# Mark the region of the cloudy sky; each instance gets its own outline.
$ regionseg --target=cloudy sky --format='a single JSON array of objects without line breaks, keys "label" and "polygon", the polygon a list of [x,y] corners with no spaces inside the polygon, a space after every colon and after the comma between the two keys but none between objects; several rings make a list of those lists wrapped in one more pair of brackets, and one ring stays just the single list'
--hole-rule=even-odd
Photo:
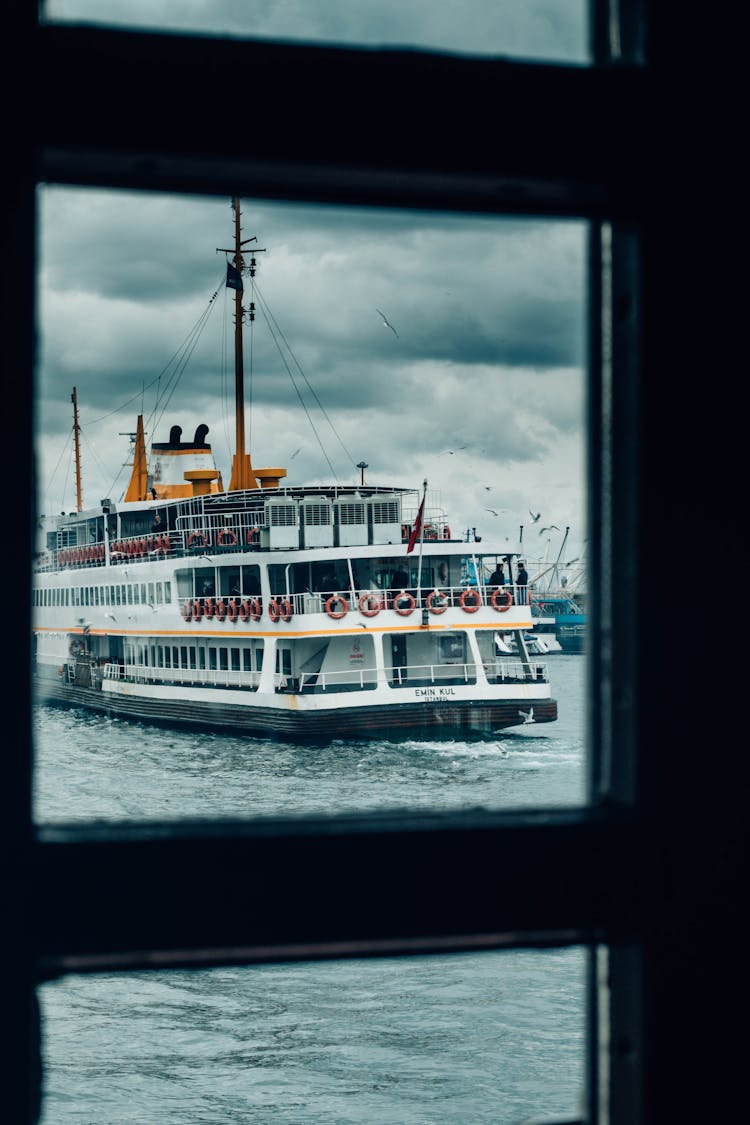
[{"label": "cloudy sky", "polygon": [[[366,482],[419,488],[425,477],[447,510],[453,530],[473,527],[488,539],[516,542],[521,524],[529,558],[556,557],[565,527],[571,528],[564,556],[580,555],[586,534],[583,472],[585,225],[578,222],[487,218],[274,203],[242,199],[242,238],[258,237],[258,267],[255,279],[255,324],[245,343],[249,444],[254,466],[285,465],[290,484],[359,480],[358,461],[367,461]],[[40,188],[37,449],[40,511],[50,513],[76,507],[72,461],[72,388],[77,390],[81,428],[84,507],[106,496],[119,499],[129,479],[128,436],[142,412],[148,440],[166,441],[172,424],[181,425],[184,441],[205,421],[218,466],[228,482],[234,438],[233,292],[225,287],[226,256],[215,249],[232,245],[233,221],[229,198],[176,197],[45,186]],[[267,14],[311,6],[266,3],[244,6]],[[568,11],[568,4],[528,4],[533,13]],[[476,4],[477,9],[514,9],[523,5]],[[187,3],[188,16],[208,7]],[[330,15],[334,4],[312,6]],[[386,16],[397,5],[376,5]],[[559,526],[540,537],[539,526]],[[533,527],[529,510],[542,515]],[[229,13],[233,4],[212,6]]]}]

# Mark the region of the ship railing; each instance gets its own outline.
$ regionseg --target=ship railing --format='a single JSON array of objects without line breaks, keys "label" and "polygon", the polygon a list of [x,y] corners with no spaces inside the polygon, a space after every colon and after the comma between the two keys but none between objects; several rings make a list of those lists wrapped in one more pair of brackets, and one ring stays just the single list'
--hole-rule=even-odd
[{"label": "ship railing", "polygon": [[439,687],[472,684],[476,684],[476,667],[474,663],[459,664],[411,665],[386,668],[383,677],[376,667],[366,667],[323,672],[308,672],[296,677],[276,673],[274,683],[277,691],[293,691],[303,693],[316,693],[367,690],[374,690],[380,682],[396,688],[409,687]]},{"label": "ship railing", "polygon": [[548,665],[542,662],[532,661],[527,664],[519,660],[512,660],[508,661],[493,661],[484,663],[484,670],[489,684],[497,684],[507,682],[526,682],[549,683]]},{"label": "ship railing", "polygon": [[[492,606],[500,613],[514,605],[525,604],[527,596],[524,587],[507,586],[502,588],[483,586],[424,586],[419,589],[407,586],[402,589],[365,588],[352,590],[348,587],[317,592],[307,591],[291,595],[289,599],[294,614],[326,613],[336,618],[342,618],[352,611],[365,616],[376,616],[381,610],[393,610],[401,616],[408,617],[417,609],[427,609],[431,616],[437,616],[449,608],[460,608],[469,614],[483,607]],[[281,600],[285,599],[283,594],[276,596]],[[491,601],[496,590],[495,604]]]},{"label": "ship railing", "polygon": [[475,684],[477,678],[475,662],[468,663],[415,665],[395,666],[386,670],[388,682],[393,687],[416,687],[447,686],[465,684]]},{"label": "ship railing", "polygon": [[239,687],[257,690],[261,673],[257,671],[243,671],[231,669],[166,668],[140,664],[123,665],[109,663],[104,666],[104,678],[137,683],[222,687]]}]

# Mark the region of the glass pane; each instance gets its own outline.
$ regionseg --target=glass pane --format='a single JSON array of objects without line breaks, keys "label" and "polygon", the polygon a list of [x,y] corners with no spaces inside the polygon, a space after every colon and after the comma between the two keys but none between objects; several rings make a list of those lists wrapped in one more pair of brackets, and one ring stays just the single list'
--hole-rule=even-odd
[{"label": "glass pane", "polygon": [[443,0],[437,5],[431,0],[289,0],[274,3],[267,0],[247,0],[243,3],[163,0],[156,4],[149,0],[47,0],[42,7],[48,20],[218,35],[229,35],[352,46],[361,45],[391,48],[414,47],[443,52],[496,55],[571,63],[590,62],[586,24],[588,9],[587,0],[527,0],[522,5],[515,0]]},{"label": "glass pane", "polygon": [[86,978],[72,977],[41,986],[45,1075],[42,1125],[58,1125],[72,1121],[159,1121],[161,1125],[182,1125],[186,1122],[397,1122],[401,1125],[430,1125],[434,1122],[511,1125],[544,1115],[572,1121],[580,1116],[584,1075],[584,952],[576,949],[271,966],[201,972],[137,973]]},{"label": "glass pane", "polygon": [[[40,189],[39,364],[36,438],[40,523],[35,573],[36,816],[43,819],[248,815],[365,809],[559,806],[583,803],[586,558],[584,443],[585,223],[561,222],[183,198],[46,187]],[[241,288],[232,272],[239,242]],[[173,726],[166,739],[154,720]],[[247,468],[260,490],[241,479]]]}]

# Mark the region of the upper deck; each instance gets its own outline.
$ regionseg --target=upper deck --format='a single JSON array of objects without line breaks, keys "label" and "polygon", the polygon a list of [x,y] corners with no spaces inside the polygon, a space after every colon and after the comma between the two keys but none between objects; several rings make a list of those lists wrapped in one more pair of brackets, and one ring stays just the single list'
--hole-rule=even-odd
[{"label": "upper deck", "polygon": [[[57,517],[54,529],[48,529],[43,550],[37,556],[36,571],[100,566],[157,559],[246,551],[291,551],[332,548],[346,549],[373,546],[400,546],[409,540],[417,514],[417,492],[407,489],[320,487],[288,489],[255,490],[207,495],[166,502],[153,501],[118,505],[103,499],[98,509]],[[425,508],[423,542],[461,542],[461,538],[453,534],[444,511],[435,503]]]}]

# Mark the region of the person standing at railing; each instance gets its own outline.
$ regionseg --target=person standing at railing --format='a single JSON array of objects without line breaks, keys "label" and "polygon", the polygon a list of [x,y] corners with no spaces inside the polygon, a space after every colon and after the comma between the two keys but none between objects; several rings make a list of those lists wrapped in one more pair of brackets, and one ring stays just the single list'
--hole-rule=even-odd
[{"label": "person standing at railing", "polygon": [[527,605],[527,597],[528,575],[523,561],[519,561],[517,568],[516,581],[516,585],[518,588],[518,604]]},{"label": "person standing at railing", "polygon": [[491,594],[497,588],[505,587],[506,579],[502,562],[498,562],[488,581],[488,586]]}]

